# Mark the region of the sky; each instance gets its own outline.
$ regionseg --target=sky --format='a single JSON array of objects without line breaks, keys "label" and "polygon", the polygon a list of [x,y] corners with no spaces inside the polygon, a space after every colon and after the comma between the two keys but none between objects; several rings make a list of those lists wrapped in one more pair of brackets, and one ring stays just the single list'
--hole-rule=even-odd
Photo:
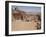
[{"label": "sky", "polygon": [[41,12],[41,7],[29,6],[13,6],[13,9],[16,8],[19,10],[27,12]]}]

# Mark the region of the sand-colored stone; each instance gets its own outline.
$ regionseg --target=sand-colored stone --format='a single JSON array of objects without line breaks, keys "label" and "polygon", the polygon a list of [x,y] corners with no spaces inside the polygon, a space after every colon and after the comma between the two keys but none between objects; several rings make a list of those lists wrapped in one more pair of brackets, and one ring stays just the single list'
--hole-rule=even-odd
[{"label": "sand-colored stone", "polygon": [[[12,23],[12,26],[11,24],[12,28],[12,31],[18,31],[31,30],[37,30],[37,23],[41,21],[38,21],[38,17],[35,15],[30,15],[32,14],[28,15],[30,14],[25,14],[25,12],[20,11],[16,11],[16,13],[14,12],[12,16],[12,21],[11,19]],[[16,19],[20,18],[19,19],[19,20]],[[22,20],[22,18],[23,18],[23,19]],[[28,20],[30,21],[27,21]],[[35,21],[36,21],[36,22],[35,23]]]}]

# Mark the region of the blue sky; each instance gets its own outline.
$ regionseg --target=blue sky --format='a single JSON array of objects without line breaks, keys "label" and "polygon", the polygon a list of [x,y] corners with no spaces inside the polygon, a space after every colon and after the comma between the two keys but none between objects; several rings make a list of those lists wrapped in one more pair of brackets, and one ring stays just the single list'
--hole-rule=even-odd
[{"label": "blue sky", "polygon": [[13,8],[16,8],[17,7],[18,9],[19,10],[27,12],[41,12],[41,7],[30,6],[13,6]]}]

